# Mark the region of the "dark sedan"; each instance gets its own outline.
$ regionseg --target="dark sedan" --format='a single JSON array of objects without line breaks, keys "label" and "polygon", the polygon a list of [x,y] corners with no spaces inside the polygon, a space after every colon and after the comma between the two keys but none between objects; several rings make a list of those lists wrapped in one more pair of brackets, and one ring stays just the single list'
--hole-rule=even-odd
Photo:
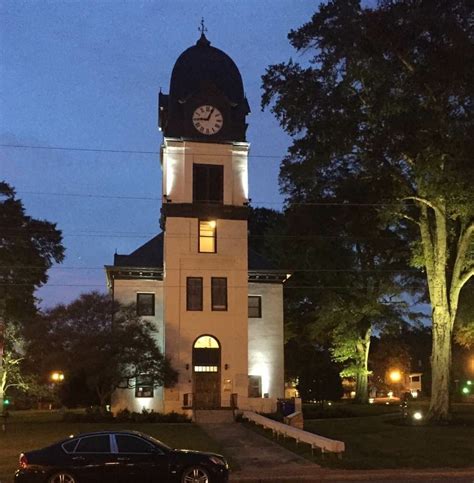
[{"label": "dark sedan", "polygon": [[175,483],[219,483],[228,481],[228,464],[222,455],[188,450],[172,449],[150,436],[135,431],[104,431],[74,436],[43,449],[22,453],[19,460],[19,468],[15,474],[15,483]]}]

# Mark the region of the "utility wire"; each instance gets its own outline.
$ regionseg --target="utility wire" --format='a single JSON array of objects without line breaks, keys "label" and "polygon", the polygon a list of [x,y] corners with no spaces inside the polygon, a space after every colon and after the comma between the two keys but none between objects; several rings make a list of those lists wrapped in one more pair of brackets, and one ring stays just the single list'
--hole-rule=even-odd
[{"label": "utility wire", "polygon": [[[57,146],[31,145],[9,144],[0,144],[0,147],[5,148],[49,150],[69,151],[76,152],[96,152],[101,153],[124,154],[134,154],[159,155],[161,151],[147,150],[128,150],[110,149],[88,148],[77,147]],[[248,158],[257,158],[282,159],[286,156],[276,155],[258,155],[248,154]],[[216,156],[216,153],[199,153],[198,156]],[[232,154],[219,154],[220,157],[233,156]]]},{"label": "utility wire", "polygon": [[[327,272],[346,273],[344,272],[353,273],[370,273],[374,272],[389,273],[420,273],[420,270],[416,269],[399,269],[401,270],[393,269],[309,269],[289,268],[285,267],[283,268],[278,268],[278,271],[285,272]],[[86,267],[80,267],[55,265],[48,270],[104,270],[104,266]],[[41,266],[25,265],[2,265],[0,268],[0,274],[3,269],[39,269],[43,270],[45,268]],[[199,268],[199,271],[216,271],[216,268]],[[250,271],[252,269],[232,269],[232,271]],[[129,268],[142,268],[140,267],[125,267],[117,266],[116,268],[126,269]],[[166,271],[181,270],[180,268],[167,268]],[[149,267],[151,271],[154,267]]]},{"label": "utility wire", "polygon": [[[50,192],[26,191],[21,190],[16,193],[21,194],[48,196],[55,196],[87,198],[110,199],[137,200],[163,202],[163,197],[143,196],[108,195],[80,193]],[[365,203],[343,202],[303,202],[281,201],[257,200],[252,200],[251,204],[274,205],[283,205],[288,204],[288,206],[323,206],[336,207],[340,206],[345,207],[352,207],[357,206],[365,207],[388,206],[399,206],[400,203]]]}]

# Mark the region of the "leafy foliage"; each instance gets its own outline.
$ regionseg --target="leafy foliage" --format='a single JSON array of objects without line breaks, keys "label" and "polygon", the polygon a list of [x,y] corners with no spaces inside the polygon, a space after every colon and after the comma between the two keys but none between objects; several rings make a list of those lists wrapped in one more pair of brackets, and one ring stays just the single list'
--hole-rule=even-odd
[{"label": "leafy foliage", "polygon": [[155,386],[166,386],[173,385],[177,378],[177,374],[159,348],[154,335],[155,329],[152,323],[137,316],[135,306],[122,306],[115,302],[107,295],[91,292],[80,297],[68,305],[59,305],[41,314],[27,332],[29,343],[28,350],[37,368],[44,374],[59,368],[65,372],[67,378],[82,374],[88,387],[96,392],[103,408],[115,389],[122,387],[134,388],[136,376],[147,374],[152,378]]},{"label": "leafy foliage", "polygon": [[22,327],[36,311],[34,291],[47,282],[47,272],[54,262],[62,262],[64,255],[61,233],[53,223],[28,217],[21,201],[16,198],[14,189],[5,182],[0,182],[0,411],[3,407],[3,399],[7,389],[25,390],[31,388],[34,381],[23,374],[22,369],[24,356],[22,334]]},{"label": "leafy foliage", "polygon": [[[411,262],[425,271],[429,296],[433,309],[433,393],[430,411],[431,419],[442,420],[449,419],[449,381],[451,336],[461,289],[474,273],[474,192],[471,185],[474,178],[474,118],[473,113],[474,59],[472,17],[472,6],[462,0],[405,1],[401,0],[381,1],[374,7],[362,6],[359,0],[333,0],[321,6],[309,22],[289,34],[290,43],[303,55],[300,64],[292,60],[269,67],[263,78],[263,106],[269,105],[282,126],[294,139],[280,170],[281,186],[290,204],[329,201],[332,196],[353,214],[364,208],[371,227],[384,220],[388,230],[406,242],[411,249]],[[342,187],[362,181],[362,202],[355,197],[340,197]],[[368,226],[362,222],[359,226],[363,232]],[[341,223],[340,234],[344,234],[345,224]]]}]

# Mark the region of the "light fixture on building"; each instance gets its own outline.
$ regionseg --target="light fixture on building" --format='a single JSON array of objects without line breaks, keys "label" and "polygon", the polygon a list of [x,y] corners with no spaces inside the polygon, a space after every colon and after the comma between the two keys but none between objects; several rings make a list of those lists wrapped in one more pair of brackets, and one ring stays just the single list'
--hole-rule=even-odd
[{"label": "light fixture on building", "polygon": [[189,362],[188,364],[187,362],[185,366],[186,370],[189,370],[190,364],[189,366]]},{"label": "light fixture on building", "polygon": [[224,366],[225,370],[228,370],[229,368],[229,364],[226,363]]}]

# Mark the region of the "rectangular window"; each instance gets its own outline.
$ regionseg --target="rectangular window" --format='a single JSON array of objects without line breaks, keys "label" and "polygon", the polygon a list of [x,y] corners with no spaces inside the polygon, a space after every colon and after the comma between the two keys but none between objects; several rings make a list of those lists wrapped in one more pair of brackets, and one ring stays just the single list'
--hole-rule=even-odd
[{"label": "rectangular window", "polygon": [[202,277],[187,277],[187,290],[186,294],[187,308],[188,311],[203,311],[203,281]]},{"label": "rectangular window", "polygon": [[153,381],[152,377],[146,374],[144,374],[137,377],[136,376],[135,393],[135,398],[146,397],[153,397],[154,387]]},{"label": "rectangular window", "polygon": [[211,277],[211,302],[213,311],[227,311],[227,278],[221,277]]},{"label": "rectangular window", "polygon": [[249,388],[248,393],[249,397],[252,397],[257,398],[262,397],[262,385],[261,376],[254,376],[250,375],[249,378]]},{"label": "rectangular window", "polygon": [[261,318],[262,316],[262,311],[261,296],[248,296],[248,317],[251,318]]},{"label": "rectangular window", "polygon": [[137,315],[142,316],[155,316],[155,295],[151,293],[137,293]]},{"label": "rectangular window", "polygon": [[199,253],[216,253],[216,221],[214,220],[207,221],[199,220]]},{"label": "rectangular window", "polygon": [[223,203],[223,166],[221,165],[193,164],[193,201],[203,203]]}]

